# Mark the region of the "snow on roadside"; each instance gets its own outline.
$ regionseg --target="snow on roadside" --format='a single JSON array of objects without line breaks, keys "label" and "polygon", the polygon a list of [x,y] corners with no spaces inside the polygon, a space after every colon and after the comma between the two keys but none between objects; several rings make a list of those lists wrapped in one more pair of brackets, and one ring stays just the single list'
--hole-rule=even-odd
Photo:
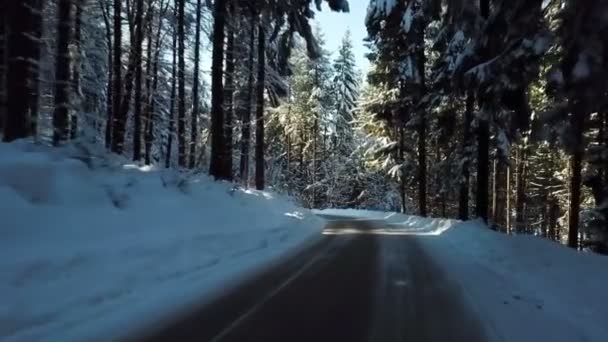
[{"label": "snow on roadside", "polygon": [[124,160],[109,156],[93,147],[75,146],[53,149],[22,142],[0,145],[0,274],[0,341],[25,341],[112,340],[201,301],[259,268],[284,256],[294,249],[317,238],[324,221],[273,193],[237,189],[228,184],[213,182],[207,176],[191,175],[126,164]]},{"label": "snow on roadside", "polygon": [[432,258],[460,283],[469,300],[488,324],[499,341],[599,341],[608,341],[608,293],[605,289],[608,282],[608,257],[595,254],[578,252],[543,238],[525,235],[513,236],[492,231],[478,221],[455,223],[449,230],[439,236],[420,240]]}]

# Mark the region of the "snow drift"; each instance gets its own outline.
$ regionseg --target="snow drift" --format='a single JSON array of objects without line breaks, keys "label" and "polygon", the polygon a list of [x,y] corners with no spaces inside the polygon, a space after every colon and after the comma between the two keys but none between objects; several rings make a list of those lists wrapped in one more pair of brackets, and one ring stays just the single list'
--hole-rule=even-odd
[{"label": "snow drift", "polygon": [[284,198],[272,193],[246,190],[224,183],[213,182],[207,177],[127,164],[124,160],[90,147],[74,145],[55,150],[22,141],[10,144],[0,144],[0,271],[0,341],[58,340],[103,340],[114,339],[195,303],[200,303],[220,289],[319,235],[323,222]]}]

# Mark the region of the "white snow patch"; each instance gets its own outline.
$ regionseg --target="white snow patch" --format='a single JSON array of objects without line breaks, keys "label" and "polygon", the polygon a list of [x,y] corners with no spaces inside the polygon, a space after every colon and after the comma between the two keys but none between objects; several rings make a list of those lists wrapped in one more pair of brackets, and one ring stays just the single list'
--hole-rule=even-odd
[{"label": "white snow patch", "polygon": [[436,238],[419,239],[421,243],[433,258],[450,276],[461,284],[469,301],[497,341],[519,341],[523,342],[548,341],[560,342],[581,341],[606,341],[608,337],[608,326],[605,321],[608,316],[608,292],[604,291],[608,280],[608,257],[577,252],[559,244],[539,237],[505,235],[491,230],[479,222],[474,221],[455,224]]},{"label": "white snow patch", "polygon": [[75,148],[54,149],[19,142],[11,144],[0,144],[0,279],[0,341],[69,341],[114,340],[207,300],[220,291],[263,266],[283,258],[295,248],[319,238],[324,221],[276,194],[236,188],[232,184],[214,182],[206,176],[185,174],[117,162],[102,152]]}]

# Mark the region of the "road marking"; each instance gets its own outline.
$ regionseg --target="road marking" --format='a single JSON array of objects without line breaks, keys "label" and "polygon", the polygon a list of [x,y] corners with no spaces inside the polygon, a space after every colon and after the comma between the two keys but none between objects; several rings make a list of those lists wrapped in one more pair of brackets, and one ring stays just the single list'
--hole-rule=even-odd
[{"label": "road marking", "polygon": [[262,300],[258,302],[247,311],[240,316],[213,338],[210,342],[217,342],[226,337],[230,332],[236,328],[248,318],[257,311],[271,299],[292,282],[300,276],[314,264],[320,260],[326,253],[328,249],[328,246],[324,246],[323,253],[318,254],[297,271],[289,277],[282,283],[265,296],[264,296]]}]

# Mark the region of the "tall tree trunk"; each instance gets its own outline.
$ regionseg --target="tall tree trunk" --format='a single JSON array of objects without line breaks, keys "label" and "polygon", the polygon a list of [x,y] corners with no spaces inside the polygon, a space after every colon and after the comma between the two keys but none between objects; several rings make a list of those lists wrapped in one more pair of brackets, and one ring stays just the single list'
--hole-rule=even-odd
[{"label": "tall tree trunk", "polygon": [[[232,180],[233,160],[232,156],[233,144],[233,129],[232,124],[234,113],[234,81],[235,63],[234,58],[235,36],[235,31],[233,25],[236,25],[236,21],[232,21],[228,26],[227,38],[226,59],[225,94],[225,148],[227,153],[226,164],[228,179]],[[235,11],[233,3],[231,3],[229,10],[231,17],[235,17],[234,12]]]},{"label": "tall tree trunk", "polygon": [[0,3],[0,132],[3,132],[4,122],[6,115],[6,93],[7,85],[6,81],[7,63],[8,34],[8,6],[4,3]]},{"label": "tall tree trunk", "polygon": [[7,55],[7,71],[6,82],[7,86],[6,97],[6,107],[7,113],[3,127],[4,131],[3,140],[7,142],[27,137],[32,134],[32,122],[36,113],[32,113],[32,88],[33,80],[32,69],[36,67],[38,63],[35,54],[37,42],[32,39],[36,26],[40,25],[41,15],[35,12],[35,8],[40,8],[38,0],[22,0],[18,1],[6,1],[7,10],[8,32],[7,44],[8,48]]},{"label": "tall tree trunk", "polygon": [[581,184],[582,178],[581,174],[583,153],[584,153],[583,136],[585,121],[585,112],[580,104],[575,104],[571,121],[571,127],[574,140],[574,150],[570,162],[571,177],[570,182],[570,199],[569,218],[568,241],[568,246],[572,248],[578,248],[579,244],[578,236],[579,232],[580,203],[581,199]]},{"label": "tall tree trunk", "polygon": [[137,161],[141,160],[142,138],[142,80],[143,76],[142,55],[144,35],[144,24],[143,20],[144,4],[144,0],[136,0],[136,12],[135,23],[136,27],[135,38],[135,46],[131,48],[134,55],[135,82],[134,106],[133,121],[133,160]]},{"label": "tall tree trunk", "polygon": [[113,83],[113,55],[112,32],[110,17],[110,2],[100,2],[100,5],[106,33],[107,54],[108,72],[108,77],[106,93],[106,115],[105,138],[105,145],[106,149],[111,149],[112,127]]},{"label": "tall tree trunk", "polygon": [[242,118],[241,139],[240,173],[241,182],[246,186],[249,184],[249,159],[251,135],[251,117],[253,93],[254,81],[254,70],[255,48],[255,34],[257,19],[256,21],[257,16],[251,14],[251,22],[249,44],[249,58],[247,67],[248,73],[246,100],[245,107]]},{"label": "tall tree trunk", "polygon": [[405,176],[403,172],[403,165],[405,157],[405,128],[403,127],[403,123],[400,123],[398,130],[399,142],[398,160],[401,165],[399,184],[400,194],[401,209],[401,213],[406,213],[407,209],[406,200],[406,185]]},{"label": "tall tree trunk", "polygon": [[491,221],[495,224],[497,224],[497,214],[498,196],[497,192],[498,172],[498,156],[494,156],[496,157],[493,159],[492,182],[492,196],[491,217]]},{"label": "tall tree trunk", "polygon": [[42,20],[44,0],[36,0],[33,1],[31,10],[36,19],[32,21],[31,37],[32,35],[30,47],[31,51],[29,54],[31,59],[30,64],[30,76],[31,82],[29,106],[30,106],[30,135],[37,137],[38,120],[40,92],[40,65],[39,63],[41,54],[42,44],[43,20]]},{"label": "tall tree trunk", "polygon": [[470,143],[470,130],[475,98],[473,92],[469,91],[467,94],[465,108],[463,127],[463,139],[461,148],[461,152],[464,159],[462,170],[462,183],[460,184],[459,197],[459,214],[458,216],[460,220],[468,220],[469,216],[469,203],[470,181],[469,160],[470,156],[468,151],[468,147]]},{"label": "tall tree trunk", "polygon": [[126,126],[126,117],[121,116],[122,86],[122,63],[121,59],[122,55],[122,0],[114,0],[114,28],[113,51],[113,89],[112,96],[113,100],[112,121],[112,130],[111,134],[112,138],[112,143],[111,145],[113,153],[122,154],[124,147],[124,138]]},{"label": "tall tree trunk", "polygon": [[[490,115],[488,106],[486,106],[487,99],[485,99],[480,96],[478,99],[479,103],[479,109],[482,113],[479,117],[478,130],[478,140],[477,175],[476,211],[477,217],[482,218],[487,224],[488,220],[488,201],[489,159],[489,115]],[[486,21],[489,17],[489,0],[480,0],[481,15]]]},{"label": "tall tree trunk", "polygon": [[516,216],[515,229],[518,234],[524,233],[525,228],[524,205],[526,200],[525,187],[525,162],[526,164],[525,146],[519,146],[516,151],[517,174],[516,183]]},{"label": "tall tree trunk", "polygon": [[[178,112],[177,126],[178,149],[178,163],[179,167],[187,167],[186,142],[186,105],[185,82],[185,4],[185,0],[178,0],[178,70],[177,68],[178,88],[177,102]],[[218,6],[217,2],[214,6]]]},{"label": "tall tree trunk", "polygon": [[[149,145],[149,130],[152,129],[152,124],[151,120],[152,116],[153,94],[152,86],[153,72],[153,59],[152,55],[154,43],[153,23],[154,19],[154,0],[147,0],[146,30],[147,42],[146,53],[145,90],[145,95],[143,117],[144,158],[145,165],[150,165],[150,154],[151,142]],[[159,14],[159,26],[162,19]]]},{"label": "tall tree trunk", "polygon": [[[421,109],[419,113],[420,117],[420,122],[418,128],[418,179],[419,211],[420,216],[425,217],[427,216],[427,200],[426,189],[427,185],[426,154],[426,128],[427,124],[426,113],[424,109]],[[422,48],[418,53],[418,70],[421,80],[421,98],[426,95],[426,83],[425,70],[426,58],[424,49]]]},{"label": "tall tree trunk", "polygon": [[193,169],[196,164],[196,156],[197,158],[196,148],[198,137],[198,118],[200,114],[200,108],[199,89],[200,83],[199,79],[200,67],[200,45],[202,0],[197,0],[196,11],[196,20],[194,56],[194,76],[192,94],[192,98],[193,104],[191,116],[191,132],[190,143],[189,164],[189,168]]},{"label": "tall tree trunk", "polygon": [[214,7],[213,49],[212,58],[212,72],[211,135],[211,146],[210,175],[218,179],[228,179],[225,160],[226,156],[225,150],[224,121],[224,115],[223,108],[224,100],[223,77],[224,47],[226,12],[226,0],[216,0]]},{"label": "tall tree trunk", "polygon": [[506,192],[505,196],[506,204],[506,226],[507,234],[510,234],[512,232],[511,227],[511,210],[512,212],[511,205],[511,165],[510,156],[507,156],[508,159],[506,175]]},{"label": "tall tree trunk", "polygon": [[[171,72],[172,76],[171,81],[171,90],[169,110],[169,128],[167,144],[167,148],[165,162],[165,167],[168,168],[171,166],[171,160],[173,145],[173,139],[175,132],[175,110],[176,88],[177,60],[177,31],[174,24],[173,30],[172,45],[172,67]],[[178,12],[177,8],[178,6],[177,1],[174,2],[174,8],[173,12],[174,22],[177,22]]]},{"label": "tall tree trunk", "polygon": [[72,66],[72,85],[73,103],[70,118],[70,139],[75,139],[78,131],[78,117],[79,113],[82,109],[81,71],[80,73],[82,62],[82,46],[81,42],[82,38],[81,28],[82,24],[83,7],[85,6],[86,0],[76,0],[75,6],[76,8],[74,21],[73,44],[74,44],[75,56]]},{"label": "tall tree trunk", "polygon": [[264,101],[265,79],[265,59],[266,47],[265,34],[262,20],[259,26],[258,33],[258,66],[257,89],[256,125],[256,139],[255,154],[256,172],[255,179],[256,189],[263,190],[265,186],[265,164],[264,158],[265,154],[264,142],[265,144],[264,129]]},{"label": "tall tree trunk", "polygon": [[69,99],[70,73],[70,62],[69,47],[71,24],[71,15],[72,5],[71,0],[59,0],[57,7],[57,19],[58,31],[55,64],[55,90],[53,120],[53,145],[59,145],[68,139],[69,128],[68,113],[70,104]]},{"label": "tall tree trunk", "polygon": [[[155,40],[152,77],[152,87],[149,93],[148,105],[149,109],[146,121],[145,150],[145,161],[146,165],[151,165],[151,160],[152,146],[154,139],[154,132],[155,122],[157,119],[155,96],[158,88],[160,55],[162,47],[162,43],[163,17],[168,9],[169,1],[165,7],[163,7],[164,1],[161,1],[161,11],[158,16],[158,25]],[[150,23],[150,32],[152,31],[153,21],[151,18]],[[152,44],[152,38],[150,38],[150,44]]]}]

